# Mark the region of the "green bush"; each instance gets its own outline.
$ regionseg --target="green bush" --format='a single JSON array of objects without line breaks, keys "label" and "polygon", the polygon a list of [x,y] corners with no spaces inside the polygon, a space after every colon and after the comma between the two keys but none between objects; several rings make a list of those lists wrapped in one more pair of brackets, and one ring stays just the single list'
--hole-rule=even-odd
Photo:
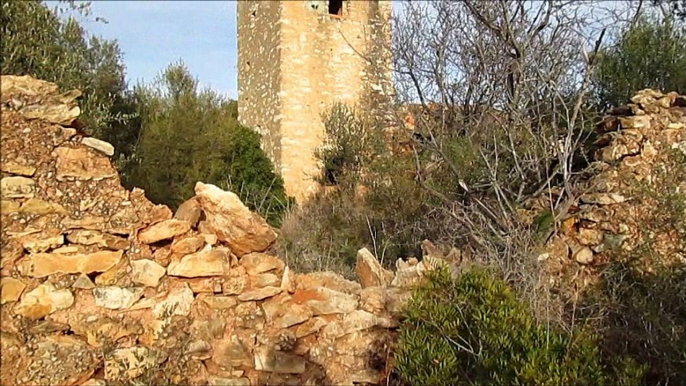
[{"label": "green bush", "polygon": [[168,205],[173,208],[194,195],[194,187],[197,181],[214,184],[234,192],[252,209],[260,213],[273,225],[278,225],[282,215],[290,203],[283,186],[283,181],[273,170],[272,164],[260,148],[259,135],[251,129],[241,126],[237,121],[237,102],[225,99],[210,89],[199,91],[197,82],[181,62],[169,66],[153,85],[139,85],[135,91],[142,123],[142,130],[134,156],[126,166],[125,181],[128,187],[138,186],[145,189],[147,196],[154,202]]},{"label": "green bush", "polygon": [[432,274],[426,284],[416,290],[406,310],[407,318],[401,328],[399,346],[396,356],[396,369],[402,380],[411,385],[594,385],[639,384],[642,369],[628,360],[616,359],[609,363],[603,363],[595,336],[580,330],[571,335],[562,333],[549,326],[539,324],[526,306],[515,298],[515,293],[504,281],[495,278],[484,269],[475,268],[465,272],[455,281],[445,269]]},{"label": "green bush", "polygon": [[615,44],[599,52],[598,65],[594,78],[596,96],[602,108],[619,106],[627,102],[637,91],[647,88],[659,89],[665,92],[675,91],[681,93],[686,93],[686,30],[683,24],[675,23],[670,17],[660,20],[643,17],[634,25],[628,25],[618,38]]}]

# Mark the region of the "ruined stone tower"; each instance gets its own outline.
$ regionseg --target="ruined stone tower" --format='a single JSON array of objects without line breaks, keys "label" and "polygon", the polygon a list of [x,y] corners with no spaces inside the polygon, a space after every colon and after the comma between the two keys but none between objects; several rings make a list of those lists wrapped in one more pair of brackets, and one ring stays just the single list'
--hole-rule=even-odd
[{"label": "ruined stone tower", "polygon": [[378,94],[387,95],[390,82],[390,57],[389,53],[391,1],[358,1],[342,0],[320,1],[247,1],[238,1],[238,57],[239,119],[241,123],[257,130],[262,136],[262,146],[284,179],[287,192],[301,202],[317,191],[318,185],[314,180],[322,171],[314,153],[324,141],[322,113],[334,103],[341,102],[363,108],[377,104]]}]

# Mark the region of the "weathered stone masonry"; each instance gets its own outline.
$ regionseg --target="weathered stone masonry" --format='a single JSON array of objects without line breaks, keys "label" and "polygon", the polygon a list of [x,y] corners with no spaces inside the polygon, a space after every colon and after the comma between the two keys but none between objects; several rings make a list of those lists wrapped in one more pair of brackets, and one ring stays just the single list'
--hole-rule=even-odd
[{"label": "weathered stone masonry", "polygon": [[322,113],[336,101],[356,105],[371,103],[373,94],[378,94],[390,81],[390,65],[377,67],[378,61],[389,64],[386,42],[390,39],[389,29],[380,26],[387,26],[391,11],[391,1],[342,1],[339,15],[329,14],[331,1],[242,1],[238,3],[239,95],[239,118],[242,123],[259,131],[263,137],[263,147],[284,179],[287,192],[301,201],[318,190],[318,186],[313,179],[322,170],[315,156],[316,149],[322,145],[324,132]]}]

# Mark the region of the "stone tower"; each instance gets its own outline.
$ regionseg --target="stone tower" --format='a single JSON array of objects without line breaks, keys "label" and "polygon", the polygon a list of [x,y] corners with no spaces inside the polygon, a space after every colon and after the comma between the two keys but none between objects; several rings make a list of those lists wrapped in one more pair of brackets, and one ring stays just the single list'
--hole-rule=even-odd
[{"label": "stone tower", "polygon": [[319,189],[315,179],[322,171],[314,152],[323,144],[324,132],[322,113],[338,101],[365,109],[376,105],[375,98],[388,94],[391,77],[391,61],[389,52],[391,1],[359,1],[341,0],[319,1],[263,1],[246,0],[238,2],[238,107],[240,123],[257,130],[262,136],[262,146],[284,179],[287,192],[301,202]]}]

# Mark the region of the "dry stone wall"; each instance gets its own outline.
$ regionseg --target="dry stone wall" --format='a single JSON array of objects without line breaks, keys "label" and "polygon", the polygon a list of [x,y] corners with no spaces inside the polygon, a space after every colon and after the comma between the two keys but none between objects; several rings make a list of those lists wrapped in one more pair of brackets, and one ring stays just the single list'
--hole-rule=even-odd
[{"label": "dry stone wall", "polygon": [[277,236],[261,217],[249,211],[234,194],[200,182],[195,187],[196,196],[186,202],[173,214],[168,207],[149,202],[141,189],[125,190],[107,155],[112,153],[108,143],[83,137],[68,125],[79,115],[75,93],[60,94],[54,85],[27,77],[2,76],[2,197],[1,304],[1,383],[32,385],[116,385],[134,380],[142,384],[159,384],[165,380],[184,385],[228,385],[377,384],[385,381],[389,351],[393,343],[400,313],[410,294],[409,287],[437,263],[428,266],[416,260],[398,262],[398,273],[388,272],[367,249],[359,250],[357,268],[359,283],[328,272],[297,274],[269,251]]},{"label": "dry stone wall", "polygon": [[[622,254],[630,256],[631,262],[645,272],[650,272],[656,264],[686,264],[686,229],[679,230],[655,217],[655,213],[663,209],[655,199],[655,195],[682,197],[686,189],[686,181],[683,176],[671,175],[665,171],[673,152],[680,152],[686,155],[686,98],[673,92],[665,94],[654,90],[641,90],[627,105],[611,110],[597,127],[598,138],[595,143],[598,147],[593,165],[595,172],[586,183],[586,192],[570,205],[559,226],[547,245],[546,251],[537,258],[544,261],[552,282],[566,291],[573,288],[582,289],[597,283],[600,271],[615,257]],[[530,203],[531,207],[523,213],[525,218],[542,213],[550,206],[550,197],[542,197]],[[640,246],[650,245],[651,253],[639,250]],[[686,218],[686,212],[670,214],[676,217]],[[675,202],[674,208],[686,207]],[[570,286],[570,278],[576,284]],[[654,192],[647,195],[646,190]]]}]

